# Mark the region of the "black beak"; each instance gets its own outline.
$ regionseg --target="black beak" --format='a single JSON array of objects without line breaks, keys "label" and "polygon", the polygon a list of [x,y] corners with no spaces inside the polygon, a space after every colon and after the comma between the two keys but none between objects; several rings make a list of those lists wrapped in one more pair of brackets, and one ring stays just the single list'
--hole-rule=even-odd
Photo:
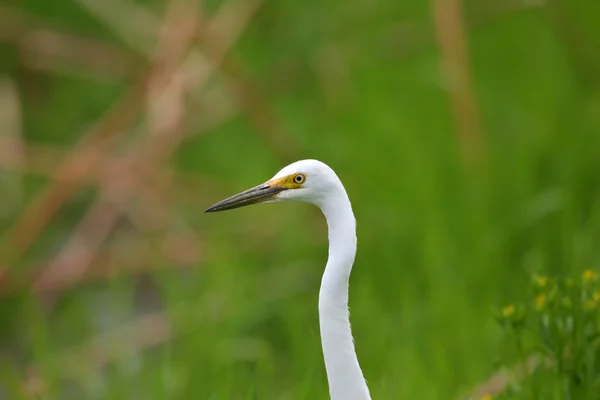
[{"label": "black beak", "polygon": [[247,190],[223,200],[213,205],[204,211],[205,213],[229,210],[250,205],[276,199],[277,194],[286,189],[285,188],[279,187],[268,182]]}]

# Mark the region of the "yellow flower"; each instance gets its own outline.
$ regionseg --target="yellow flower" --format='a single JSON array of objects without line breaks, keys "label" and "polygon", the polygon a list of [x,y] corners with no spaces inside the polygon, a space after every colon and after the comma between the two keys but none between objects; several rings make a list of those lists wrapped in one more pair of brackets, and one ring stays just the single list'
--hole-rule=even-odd
[{"label": "yellow flower", "polygon": [[588,269],[583,272],[583,280],[586,281],[594,281],[596,280],[598,276],[597,272],[591,269]]},{"label": "yellow flower", "polygon": [[504,307],[501,312],[503,317],[509,317],[515,314],[515,306],[511,304]]},{"label": "yellow flower", "polygon": [[540,288],[544,288],[547,285],[548,281],[547,277],[542,275],[543,276],[540,276],[536,277],[536,283]]},{"label": "yellow flower", "polygon": [[539,294],[535,299],[535,304],[537,309],[540,310],[543,308],[547,301],[547,298],[545,294]]},{"label": "yellow flower", "polygon": [[597,302],[600,302],[600,291],[595,291],[592,296],[593,300]]},{"label": "yellow flower", "polygon": [[483,396],[479,399],[482,400],[491,400],[493,399],[491,395],[487,394]]},{"label": "yellow flower", "polygon": [[591,299],[587,301],[586,301],[583,307],[586,310],[592,310],[596,308],[597,303],[595,300]]}]

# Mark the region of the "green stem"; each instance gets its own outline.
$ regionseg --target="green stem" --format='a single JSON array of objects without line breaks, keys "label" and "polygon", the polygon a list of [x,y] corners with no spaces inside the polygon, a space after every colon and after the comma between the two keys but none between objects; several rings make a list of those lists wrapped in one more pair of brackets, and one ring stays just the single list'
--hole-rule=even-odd
[{"label": "green stem", "polygon": [[[526,374],[527,366],[527,359],[525,353],[521,335],[513,328],[512,330],[515,339],[516,347],[519,359],[520,362],[524,369],[523,373]],[[535,385],[531,384],[530,383],[529,387],[531,399],[535,400]]]}]

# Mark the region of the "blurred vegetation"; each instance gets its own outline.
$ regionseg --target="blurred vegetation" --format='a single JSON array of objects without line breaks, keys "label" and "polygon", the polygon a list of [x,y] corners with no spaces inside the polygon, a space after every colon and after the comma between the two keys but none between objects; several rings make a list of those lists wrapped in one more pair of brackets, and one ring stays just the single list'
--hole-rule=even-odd
[{"label": "blurred vegetation", "polygon": [[575,399],[596,397],[600,389],[600,349],[598,339],[600,338],[598,304],[600,297],[597,271],[587,268],[579,279],[570,278],[552,278],[542,275],[536,275],[532,280],[531,300],[520,304],[506,304],[497,314],[498,321],[514,339],[517,351],[521,360],[521,364],[504,377],[506,383],[498,398],[544,398],[555,399],[564,398]]},{"label": "blurred vegetation", "polygon": [[[351,319],[358,354],[374,399],[464,399],[499,369],[530,357],[514,345],[514,336],[498,325],[493,310],[499,305],[531,302],[530,275],[577,277],[600,268],[600,43],[600,3],[592,1],[379,1],[357,0],[320,2],[276,1],[95,0],[0,2],[0,399],[326,399],[327,385],[318,335],[317,294],[327,250],[325,222],[311,206],[295,204],[257,206],[215,216],[202,214],[207,205],[267,179],[283,166],[300,158],[318,158],[333,167],[347,187],[358,221],[359,248],[350,288]],[[593,391],[572,392],[572,397],[547,384],[548,392],[519,391],[507,384],[508,394],[519,398],[594,399]],[[573,377],[540,372],[531,379],[558,385]]]}]

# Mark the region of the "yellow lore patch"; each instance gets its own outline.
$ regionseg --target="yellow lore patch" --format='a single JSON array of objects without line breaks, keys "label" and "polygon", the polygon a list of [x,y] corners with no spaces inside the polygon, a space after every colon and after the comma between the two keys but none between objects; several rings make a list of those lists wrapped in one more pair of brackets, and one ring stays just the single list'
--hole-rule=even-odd
[{"label": "yellow lore patch", "polygon": [[266,182],[273,187],[276,187],[284,189],[296,189],[301,188],[306,179],[306,175],[302,173],[298,173],[290,175],[277,179]]}]

